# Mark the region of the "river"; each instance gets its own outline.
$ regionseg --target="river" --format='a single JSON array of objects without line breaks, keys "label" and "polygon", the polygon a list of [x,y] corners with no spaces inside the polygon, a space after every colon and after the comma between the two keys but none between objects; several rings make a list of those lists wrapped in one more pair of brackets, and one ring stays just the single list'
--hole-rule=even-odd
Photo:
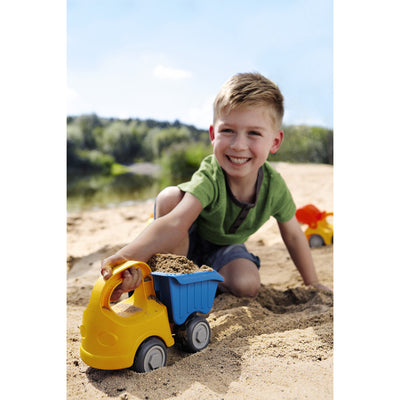
[{"label": "river", "polygon": [[136,202],[155,198],[161,189],[171,183],[160,178],[160,166],[149,163],[137,163],[128,167],[131,172],[115,176],[93,175],[76,175],[67,177],[67,209],[68,213],[103,208],[109,208],[118,206],[122,204],[132,204]]}]

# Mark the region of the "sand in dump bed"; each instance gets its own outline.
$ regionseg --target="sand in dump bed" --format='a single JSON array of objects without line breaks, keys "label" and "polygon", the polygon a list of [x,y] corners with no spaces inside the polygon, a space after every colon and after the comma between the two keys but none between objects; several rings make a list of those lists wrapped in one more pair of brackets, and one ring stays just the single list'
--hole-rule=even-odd
[{"label": "sand in dump bed", "polygon": [[212,271],[213,269],[205,265],[203,265],[200,267],[184,256],[182,256],[171,254],[157,254],[149,259],[148,264],[152,271],[153,272],[173,273],[180,274],[185,274],[203,271]]},{"label": "sand in dump bed", "polygon": [[[145,400],[183,399],[212,400],[277,400],[287,399],[328,400],[333,398],[333,297],[331,293],[321,292],[305,287],[282,242],[276,222],[272,219],[246,241],[247,249],[260,257],[261,291],[255,299],[239,298],[226,293],[218,295],[207,318],[211,328],[211,341],[207,348],[195,354],[188,354],[173,346],[167,349],[167,366],[143,375],[128,369],[115,371],[96,370],[83,363],[79,356],[80,336],[79,327],[94,284],[98,280],[101,260],[110,255],[132,240],[142,231],[153,208],[153,200],[141,204],[111,209],[69,214],[67,221],[67,398],[73,400],[122,399]],[[288,184],[298,208],[312,202],[322,211],[333,211],[332,184],[333,167],[325,165],[277,163],[276,167]],[[311,249],[320,280],[324,285],[333,286],[333,246]]]}]

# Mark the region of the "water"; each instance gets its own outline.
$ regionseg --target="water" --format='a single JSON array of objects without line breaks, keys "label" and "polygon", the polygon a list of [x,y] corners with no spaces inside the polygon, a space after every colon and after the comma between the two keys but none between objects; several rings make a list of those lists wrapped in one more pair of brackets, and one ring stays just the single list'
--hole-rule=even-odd
[{"label": "water", "polygon": [[129,204],[135,202],[155,198],[159,192],[166,184],[159,178],[148,175],[141,175],[129,173],[123,175],[113,176],[89,175],[76,177],[68,176],[67,182],[67,212],[75,212],[100,208],[108,208],[117,206],[123,203]]}]

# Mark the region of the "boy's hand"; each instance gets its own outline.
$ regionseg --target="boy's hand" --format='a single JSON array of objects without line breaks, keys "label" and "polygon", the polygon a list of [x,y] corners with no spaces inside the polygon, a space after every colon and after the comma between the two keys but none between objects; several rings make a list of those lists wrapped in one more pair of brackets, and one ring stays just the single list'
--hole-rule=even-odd
[{"label": "boy's hand", "polygon": [[[122,294],[133,290],[137,288],[140,284],[142,280],[142,270],[131,267],[122,272],[122,276],[123,280],[121,284],[116,287],[111,296],[111,301],[115,301],[119,299]],[[116,254],[103,260],[101,267],[101,274],[105,280],[109,279],[112,275],[112,267],[117,266],[129,260],[121,255]]]},{"label": "boy's hand", "polygon": [[103,260],[101,266],[101,274],[105,280],[109,279],[112,275],[113,268],[126,262],[128,259],[121,255],[117,253]]},{"label": "boy's hand", "polygon": [[332,293],[333,291],[332,289],[318,282],[314,282],[309,285],[318,290],[327,291]]}]

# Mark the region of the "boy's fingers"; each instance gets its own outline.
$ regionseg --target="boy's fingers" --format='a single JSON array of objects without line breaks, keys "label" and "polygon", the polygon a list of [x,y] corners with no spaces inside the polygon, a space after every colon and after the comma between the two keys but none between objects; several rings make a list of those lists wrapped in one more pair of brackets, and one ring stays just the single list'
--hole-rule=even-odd
[{"label": "boy's fingers", "polygon": [[333,292],[334,291],[330,288],[320,283],[315,283],[310,286],[312,286],[316,289],[329,292]]},{"label": "boy's fingers", "polygon": [[[136,269],[135,270],[134,268],[135,274],[133,276],[133,283],[136,289],[140,284],[141,284],[143,276],[142,272],[140,268]],[[133,271],[133,268],[131,268],[132,269]]]},{"label": "boy's fingers", "polygon": [[140,269],[136,269],[132,267],[123,272],[122,277],[123,277],[123,281],[121,285],[121,290],[123,290],[123,292],[127,292],[135,289],[140,285],[142,278],[142,274]]},{"label": "boy's fingers", "polygon": [[112,274],[112,268],[110,266],[106,265],[107,266],[102,266],[101,271],[101,273],[104,279],[106,280],[110,278]]},{"label": "boy's fingers", "polygon": [[112,256],[107,258],[103,260],[101,267],[101,274],[105,280],[110,278],[112,274],[112,267],[119,265],[128,260],[124,257],[119,255],[114,255]]},{"label": "boy's fingers", "polygon": [[118,300],[123,293],[123,292],[120,287],[122,285],[119,285],[113,292],[111,296],[110,301],[114,301]]},{"label": "boy's fingers", "polygon": [[141,281],[141,277],[142,275],[140,270],[136,270],[133,268],[123,271],[122,276],[123,280],[121,284],[116,287],[113,292],[110,299],[111,301],[115,301],[119,299],[122,294],[130,291],[136,289],[140,285]]},{"label": "boy's fingers", "polygon": [[[122,274],[122,283],[116,287],[111,296],[110,300],[115,301],[119,299],[122,294],[128,292],[137,288],[141,283],[143,275],[141,270],[133,267],[125,270]],[[102,262],[101,271],[102,276],[106,280],[112,276],[113,268],[111,267],[119,265],[127,260],[123,257],[118,255],[114,255],[106,259]]]},{"label": "boy's fingers", "polygon": [[102,262],[101,269],[101,274],[105,280],[109,279],[112,275],[113,268],[111,267],[115,266],[114,262],[112,260],[106,259]]}]

